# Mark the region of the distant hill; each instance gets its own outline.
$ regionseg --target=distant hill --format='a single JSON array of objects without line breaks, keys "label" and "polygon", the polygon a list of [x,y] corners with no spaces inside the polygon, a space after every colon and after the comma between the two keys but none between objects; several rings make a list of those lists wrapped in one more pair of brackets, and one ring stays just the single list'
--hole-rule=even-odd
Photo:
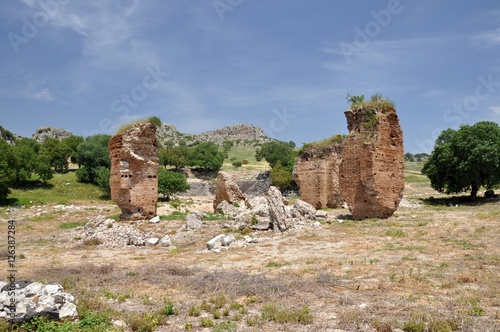
[{"label": "distant hill", "polygon": [[274,139],[268,137],[261,128],[250,124],[235,124],[211,131],[209,131],[199,134],[185,134],[178,132],[176,127],[171,124],[163,124],[161,128],[157,132],[158,139],[163,145],[167,145],[170,143],[177,144],[182,140],[186,141],[187,145],[191,145],[197,142],[212,142],[219,145],[228,140],[232,141],[238,145],[259,145]]},{"label": "distant hill", "polygon": [[[172,142],[175,146],[182,140],[186,141],[187,145],[192,145],[198,142],[212,142],[219,145],[228,140],[232,141],[237,145],[251,145],[255,146],[270,141],[275,140],[265,135],[261,128],[250,124],[235,124],[211,131],[204,132],[199,134],[186,134],[178,132],[174,124],[163,124],[157,131],[157,139],[165,146]],[[43,142],[47,138],[55,138],[61,140],[74,134],[69,131],[64,129],[48,126],[44,126],[37,129],[31,137],[39,142]],[[0,139],[6,140],[9,144],[13,144],[15,140],[22,137],[14,134],[0,126]]]}]

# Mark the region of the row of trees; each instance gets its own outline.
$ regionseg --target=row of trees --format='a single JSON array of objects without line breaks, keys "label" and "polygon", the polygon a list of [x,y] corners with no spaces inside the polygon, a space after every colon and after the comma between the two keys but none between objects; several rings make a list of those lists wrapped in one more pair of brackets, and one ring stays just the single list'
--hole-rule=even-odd
[{"label": "row of trees", "polygon": [[0,139],[0,200],[5,200],[11,188],[20,188],[28,186],[31,181],[38,181],[44,183],[51,179],[55,172],[65,172],[69,170],[69,162],[78,164],[79,168],[76,172],[78,182],[98,184],[104,191],[109,193],[109,173],[110,161],[107,146],[111,136],[99,134],[85,138],[78,136],[72,136],[62,140],[47,137],[42,144],[31,138],[23,138],[15,140],[13,145],[9,145],[5,140]]},{"label": "row of trees", "polygon": [[429,154],[425,153],[418,153],[414,154],[410,153],[405,153],[404,157],[405,159],[405,161],[414,162],[423,162],[427,161],[430,156]]},{"label": "row of trees", "polygon": [[[0,138],[0,201],[5,199],[12,187],[23,187],[36,177],[35,181],[46,182],[53,177],[54,172],[64,172],[68,170],[70,161],[78,165],[76,175],[79,182],[97,184],[104,192],[109,193],[110,160],[108,146],[111,135],[99,134],[85,138],[78,136],[72,136],[61,141],[48,137],[43,143],[27,138],[16,139],[14,145],[10,145],[4,140]],[[500,186],[500,128],[497,123],[484,121],[471,125],[462,125],[459,130],[448,129],[442,132],[436,141],[434,149],[431,154],[404,154],[407,161],[426,161],[422,170],[429,178],[434,189],[450,194],[471,191],[471,196],[474,200],[480,187],[490,189]],[[182,143],[177,146],[160,147],[159,152],[160,165],[171,166],[178,170],[187,166],[194,167],[200,170],[214,172],[220,169],[227,154],[232,145],[227,141],[223,146],[223,152],[215,143],[205,142],[189,147]],[[292,174],[295,159],[298,153],[293,142],[270,141],[257,148],[255,157],[257,161],[266,160],[271,167],[270,176],[272,183],[283,190],[293,188],[294,184]],[[177,172],[161,171],[159,178],[160,193],[168,196],[177,191],[187,190],[186,176]]]},{"label": "row of trees", "polygon": [[159,153],[160,164],[166,167],[171,166],[178,170],[187,166],[193,167],[204,171],[213,172],[217,171],[222,167],[225,156],[223,152],[221,152],[216,144],[209,142],[204,142],[192,147],[188,147],[184,144],[176,146],[160,148]]}]

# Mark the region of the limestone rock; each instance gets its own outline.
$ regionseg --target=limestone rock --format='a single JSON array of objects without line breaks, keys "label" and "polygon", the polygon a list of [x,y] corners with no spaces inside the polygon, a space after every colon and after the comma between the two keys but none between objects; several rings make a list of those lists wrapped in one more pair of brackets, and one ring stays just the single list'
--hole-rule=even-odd
[{"label": "limestone rock", "polygon": [[308,219],[315,219],[316,213],[316,209],[310,204],[304,201],[299,199],[294,203],[294,207],[297,209],[301,216],[302,216]]},{"label": "limestone rock", "polygon": [[315,214],[316,218],[316,219],[320,219],[323,220],[328,218],[328,213],[325,211],[321,210],[317,210]]},{"label": "limestone rock", "polygon": [[260,196],[256,196],[248,200],[248,204],[250,207],[252,215],[253,214],[257,216],[264,217],[269,217],[269,207],[268,200],[264,197]]},{"label": "limestone rock", "polygon": [[186,216],[186,228],[190,230],[192,230],[197,229],[202,227],[202,216],[198,213],[191,213]]},{"label": "limestone rock", "polygon": [[223,214],[229,218],[234,219],[243,214],[246,212],[246,208],[243,206],[239,206],[237,207],[230,203],[226,201],[223,201],[219,204],[218,204],[215,211]]},{"label": "limestone rock", "polygon": [[340,166],[340,184],[342,195],[355,219],[374,218],[386,218],[391,216],[396,210],[402,197],[402,192],[404,188],[404,164],[403,135],[395,109],[387,105],[377,106],[364,105],[351,107],[345,114],[347,119],[349,132],[342,151],[342,160]]},{"label": "limestone rock", "polygon": [[[77,309],[74,303],[75,299],[71,294],[64,292],[62,285],[45,285],[37,282],[19,281],[12,284],[7,284],[3,286],[0,294],[0,317],[6,318],[10,318],[12,322],[21,323],[25,322],[35,316],[43,316],[53,320],[68,319],[72,320],[78,317]],[[10,307],[6,307],[11,304],[11,299],[15,300],[15,314],[12,318]],[[14,292],[14,296],[11,296],[10,292]]]},{"label": "limestone rock", "polygon": [[162,124],[157,133],[157,136],[160,142],[165,143],[169,142],[177,145],[182,140],[186,141],[188,145],[197,141],[202,142],[212,142],[218,145],[222,145],[223,142],[229,140],[233,141],[237,144],[247,145],[256,143],[263,143],[273,140],[265,135],[264,131],[260,128],[249,124],[236,124],[198,134],[185,134],[178,132],[176,127],[171,124]]},{"label": "limestone rock", "polygon": [[45,126],[43,127],[38,128],[32,136],[32,138],[36,140],[37,142],[42,143],[48,138],[54,138],[60,140],[74,135],[70,132],[66,130],[59,128],[52,127],[48,126]]},{"label": "limestone rock", "polygon": [[262,143],[270,141],[270,138],[266,136],[264,132],[261,128],[248,124],[233,124],[235,125],[228,126],[212,131],[205,132],[198,135],[196,138],[201,141],[206,141],[213,142],[220,145],[226,140],[239,141],[241,142],[246,141],[250,141]]},{"label": "limestone rock", "polygon": [[341,160],[342,148],[342,139],[339,134],[336,138],[329,146],[312,146],[304,150],[296,160],[293,172],[293,178],[300,188],[299,190],[301,199],[312,205],[317,209],[326,208],[336,208],[342,205],[343,201],[340,190],[339,179],[339,168]]},{"label": "limestone rock", "polygon": [[225,171],[219,171],[217,178],[217,183],[216,188],[215,199],[213,204],[214,208],[214,211],[217,211],[217,207],[222,201],[226,201],[231,204],[236,205],[242,206],[246,205],[246,198],[237,185],[235,176]]},{"label": "limestone rock", "polygon": [[156,127],[148,121],[141,121],[135,123],[124,129],[111,138],[109,145],[111,164],[110,184],[111,190],[111,197],[115,201],[122,211],[121,220],[134,220],[149,219],[156,216],[156,210],[158,195],[158,149],[156,141]]},{"label": "limestone rock", "polygon": [[225,237],[225,234],[221,234],[213,238],[207,242],[207,246],[208,250],[212,250],[221,246]]},{"label": "limestone rock", "polygon": [[268,191],[267,195],[269,206],[269,211],[274,230],[284,231],[291,227],[292,217],[289,211],[286,207],[285,200],[282,195],[280,191],[275,187],[271,186]]},{"label": "limestone rock", "polygon": [[148,246],[154,246],[158,244],[160,239],[155,237],[156,238],[151,238],[147,239],[146,244]]},{"label": "limestone rock", "polygon": [[149,223],[159,223],[160,221],[160,217],[158,216],[156,216],[152,218],[149,220]]},{"label": "limestone rock", "polygon": [[232,243],[234,243],[236,240],[233,234],[226,235],[224,234],[220,234],[209,241],[207,242],[207,246],[208,250],[214,250],[221,249],[223,246],[226,250]]},{"label": "limestone rock", "polygon": [[169,235],[166,235],[162,237],[159,242],[159,245],[163,247],[168,247],[172,245],[172,243],[171,239]]}]

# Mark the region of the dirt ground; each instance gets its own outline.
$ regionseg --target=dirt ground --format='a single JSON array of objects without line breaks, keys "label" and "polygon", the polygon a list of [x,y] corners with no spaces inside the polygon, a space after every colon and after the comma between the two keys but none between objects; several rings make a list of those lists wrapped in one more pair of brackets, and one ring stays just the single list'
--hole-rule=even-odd
[{"label": "dirt ground", "polygon": [[[393,217],[384,220],[374,219],[353,221],[347,209],[328,209],[328,219],[319,225],[312,222],[282,234],[270,231],[247,234],[263,241],[217,253],[206,251],[206,242],[214,236],[232,231],[238,240],[244,238],[240,232],[223,229],[220,220],[207,221],[200,230],[187,231],[183,220],[164,220],[155,225],[144,223],[137,227],[158,234],[169,234],[176,249],[157,247],[136,247],[106,248],[82,244],[81,238],[83,230],[79,228],[64,229],[59,225],[73,222],[81,224],[98,215],[115,216],[120,212],[115,205],[106,203],[74,202],[73,206],[50,205],[0,210],[0,226],[7,233],[7,220],[16,220],[17,278],[61,284],[78,299],[90,298],[115,311],[115,319],[127,322],[126,331],[132,329],[138,314],[144,316],[162,307],[168,300],[176,311],[155,331],[280,331],[419,331],[411,327],[423,323],[427,331],[500,331],[500,207],[499,198],[472,204],[438,195],[425,183],[408,183],[406,187],[402,204]],[[183,197],[179,211],[207,210],[211,203],[211,197]],[[281,320],[265,313],[276,307],[292,318]],[[176,210],[167,203],[161,203],[158,214],[167,215]],[[2,256],[3,271],[7,270],[6,258]],[[216,298],[225,299],[217,307]],[[198,316],[193,307],[202,308]]]}]

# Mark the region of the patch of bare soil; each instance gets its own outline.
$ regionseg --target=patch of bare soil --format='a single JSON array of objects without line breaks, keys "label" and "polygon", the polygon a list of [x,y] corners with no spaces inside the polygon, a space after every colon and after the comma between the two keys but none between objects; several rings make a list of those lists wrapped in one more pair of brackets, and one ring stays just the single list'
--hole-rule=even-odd
[{"label": "patch of bare soil", "polygon": [[[282,234],[271,231],[248,234],[253,237],[263,237],[265,241],[217,253],[206,251],[206,242],[219,233],[232,232],[223,228],[220,220],[207,221],[200,230],[187,231],[183,220],[163,221],[156,225],[141,223],[141,229],[169,234],[176,249],[145,247],[106,248],[81,244],[82,229],[77,227],[96,215],[116,216],[119,212],[115,205],[103,203],[96,207],[83,201],[71,207],[53,205],[0,211],[0,226],[7,234],[7,220],[15,219],[17,227],[18,278],[61,284],[78,299],[86,298],[114,311],[115,319],[128,322],[125,332],[137,328],[137,316],[155,318],[147,315],[165,307],[165,303],[172,303],[176,312],[154,329],[158,331],[260,331],[396,331],[422,325],[429,331],[500,331],[500,240],[499,236],[500,202],[493,201],[479,205],[447,204],[430,205],[421,199],[435,194],[431,188],[417,183],[405,188],[405,201],[392,218],[353,221],[345,209],[328,210],[328,219],[319,225],[313,222]],[[207,197],[181,198],[186,202],[175,208],[166,203],[159,208],[160,214],[167,215],[174,211],[196,211],[207,204]],[[1,254],[4,278],[7,270],[6,256]],[[76,223],[74,228],[60,228],[70,222]],[[242,239],[244,235],[235,231],[236,239]]]}]

